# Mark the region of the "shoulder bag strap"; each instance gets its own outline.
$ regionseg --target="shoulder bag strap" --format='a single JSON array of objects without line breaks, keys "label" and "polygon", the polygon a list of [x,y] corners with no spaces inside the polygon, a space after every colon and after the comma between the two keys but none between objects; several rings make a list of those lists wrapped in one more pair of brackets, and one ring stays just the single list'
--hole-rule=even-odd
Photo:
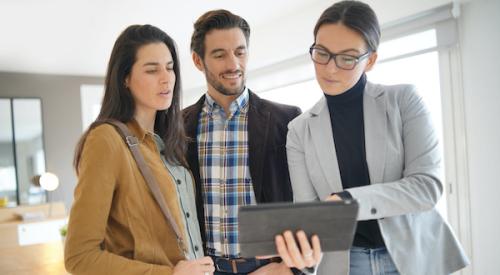
[{"label": "shoulder bag strap", "polygon": [[186,253],[186,248],[184,244],[183,238],[179,228],[172,215],[166,203],[164,198],[161,193],[159,186],[149,167],[146,163],[142,154],[139,149],[139,142],[137,138],[133,135],[125,124],[119,121],[115,120],[108,120],[104,122],[114,125],[128,146],[136,162],[138,167],[142,174],[148,186],[165,217],[170,224],[176,235],[179,245],[179,246],[184,253]]}]

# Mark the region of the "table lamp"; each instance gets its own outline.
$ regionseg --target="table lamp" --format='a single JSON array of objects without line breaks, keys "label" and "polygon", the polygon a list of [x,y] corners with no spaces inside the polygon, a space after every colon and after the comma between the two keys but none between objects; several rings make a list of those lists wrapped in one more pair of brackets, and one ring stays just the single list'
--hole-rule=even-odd
[{"label": "table lamp", "polygon": [[52,215],[52,203],[50,199],[50,192],[56,190],[59,185],[59,181],[58,177],[54,174],[49,172],[46,172],[40,176],[39,182],[41,187],[45,190],[48,191],[47,196],[47,200],[49,204],[49,219]]}]

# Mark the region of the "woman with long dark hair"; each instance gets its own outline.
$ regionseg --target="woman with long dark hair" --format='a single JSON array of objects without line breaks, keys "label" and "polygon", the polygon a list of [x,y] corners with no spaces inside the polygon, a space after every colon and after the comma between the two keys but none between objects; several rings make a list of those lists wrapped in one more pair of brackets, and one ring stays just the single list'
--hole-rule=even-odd
[{"label": "woman with long dark hair", "polygon": [[305,112],[290,123],[287,141],[287,157],[295,201],[326,200],[358,200],[360,207],[353,246],[349,252],[326,253],[319,268],[319,274],[351,274],[355,275],[402,274],[449,274],[466,266],[468,260],[450,228],[437,211],[435,207],[444,190],[441,181],[442,165],[438,138],[432,124],[429,112],[412,85],[380,85],[369,82],[365,73],[374,67],[377,57],[377,49],[380,38],[380,27],[375,13],[367,4],[357,1],[341,1],[327,8],[319,18],[314,29],[314,42],[309,51],[315,68],[317,82],[325,95],[313,108]]},{"label": "woman with long dark hair", "polygon": [[[166,33],[151,25],[133,25],[124,30],[116,41],[110,57],[105,83],[105,93],[100,113],[97,119],[84,134],[77,146],[74,163],[78,178],[74,202],[71,210],[65,249],[65,264],[68,271],[75,274],[186,274],[191,275],[212,274],[214,270],[212,258],[204,257],[194,201],[193,181],[184,158],[186,143],[180,111],[181,87],[179,62],[174,42]],[[135,154],[142,155],[144,165],[152,179],[148,179]],[[128,133],[125,140],[116,125],[122,125]],[[156,180],[156,190],[148,184]]]}]

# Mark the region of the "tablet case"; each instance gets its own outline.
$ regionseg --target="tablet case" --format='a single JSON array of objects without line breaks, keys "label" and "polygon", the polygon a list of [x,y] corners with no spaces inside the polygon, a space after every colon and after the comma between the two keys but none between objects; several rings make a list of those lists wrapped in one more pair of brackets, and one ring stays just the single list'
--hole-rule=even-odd
[{"label": "tablet case", "polygon": [[251,257],[277,254],[274,238],[277,234],[281,234],[286,230],[292,230],[293,232],[303,229],[309,238],[315,234],[319,236],[322,250],[324,252],[330,251],[347,250],[351,247],[354,236],[359,205],[354,199],[349,201],[292,203],[271,203],[240,207],[239,212],[239,240],[241,256],[247,258]]}]

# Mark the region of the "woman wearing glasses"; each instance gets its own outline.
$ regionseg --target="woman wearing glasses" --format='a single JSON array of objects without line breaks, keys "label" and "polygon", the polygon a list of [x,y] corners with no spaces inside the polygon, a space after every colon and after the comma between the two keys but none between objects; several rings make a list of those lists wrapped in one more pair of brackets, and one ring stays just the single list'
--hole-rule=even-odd
[{"label": "woman wearing glasses", "polygon": [[319,85],[325,96],[311,109],[290,122],[287,143],[287,156],[295,201],[357,199],[360,205],[357,227],[352,248],[349,252],[326,253],[319,268],[319,274],[449,274],[466,266],[469,262],[452,232],[435,208],[443,190],[441,179],[442,170],[438,140],[428,111],[412,85],[385,86],[368,82],[366,74],[375,64],[380,35],[380,29],[375,13],[368,5],[357,1],[342,1],[326,9],[317,21],[314,31],[315,40],[310,52]]}]

